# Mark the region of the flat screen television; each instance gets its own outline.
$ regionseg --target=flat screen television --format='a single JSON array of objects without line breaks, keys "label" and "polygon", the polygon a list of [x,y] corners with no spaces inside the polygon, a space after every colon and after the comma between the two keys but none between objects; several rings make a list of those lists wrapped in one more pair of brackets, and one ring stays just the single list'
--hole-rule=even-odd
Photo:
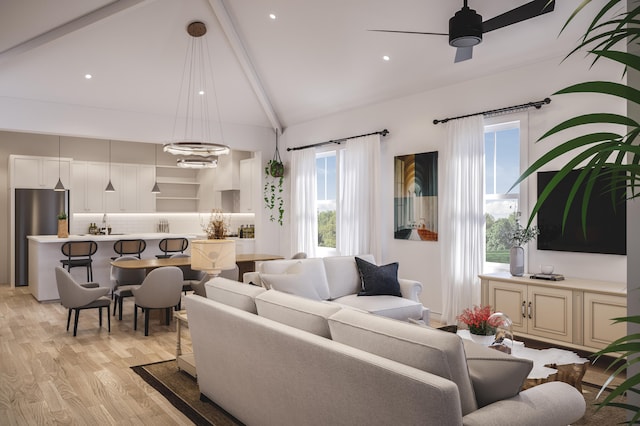
[{"label": "flat screen television", "polygon": [[[566,201],[580,171],[576,170],[571,172],[552,192],[538,212],[537,217],[537,223],[541,233],[537,238],[537,249],[542,250],[626,255],[626,203],[622,199],[614,206],[611,200],[611,193],[607,191],[606,177],[599,176],[594,186],[588,206],[586,239],[583,232],[581,216],[582,197],[584,193],[583,188],[578,192],[572,204],[567,220],[564,231],[562,229],[562,222]],[[537,172],[537,188],[539,197],[546,186],[555,175],[557,171]]]}]

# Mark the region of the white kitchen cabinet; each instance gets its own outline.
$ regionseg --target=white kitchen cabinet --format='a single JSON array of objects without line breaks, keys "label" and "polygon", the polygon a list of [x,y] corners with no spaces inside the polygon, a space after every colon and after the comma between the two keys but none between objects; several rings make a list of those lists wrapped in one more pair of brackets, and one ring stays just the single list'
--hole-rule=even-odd
[{"label": "white kitchen cabinet", "polygon": [[83,212],[100,213],[105,213],[104,194],[104,190],[107,184],[108,179],[107,174],[107,164],[98,162],[74,161],[71,165],[72,185],[72,189],[70,193],[71,211],[79,213]]},{"label": "white kitchen cabinet", "polygon": [[12,172],[12,178],[11,187],[16,188],[41,189],[53,189],[57,183],[59,177],[66,190],[71,188],[70,172],[71,158],[44,157],[24,156],[15,156],[11,155],[10,161]]},{"label": "white kitchen cabinet", "polygon": [[[73,189],[71,196],[72,211],[77,212],[109,213],[122,212],[155,212],[155,194],[151,193],[155,177],[155,167],[150,165],[124,164],[111,164],[109,170],[109,163],[95,162],[74,161],[72,165]],[[105,189],[109,180],[109,173],[115,191],[107,193]]]},{"label": "white kitchen cabinet", "polygon": [[626,334],[625,325],[613,325],[610,318],[626,316],[626,284],[568,278],[562,281],[533,280],[527,277],[513,277],[507,274],[480,275],[481,281],[482,304],[491,306],[495,311],[504,313],[512,320],[514,333],[521,336],[591,351],[599,350],[614,340]]},{"label": "white kitchen cabinet", "polygon": [[111,181],[116,191],[105,193],[106,212],[152,212],[156,210],[153,205],[155,195],[151,193],[154,177],[153,166],[148,166],[133,164],[111,164]]},{"label": "white kitchen cabinet", "polygon": [[256,158],[251,158],[240,161],[240,199],[239,201],[241,213],[254,213],[256,209],[256,199],[260,191],[260,166]]},{"label": "white kitchen cabinet", "polygon": [[240,173],[240,164],[241,160],[247,159],[251,158],[252,153],[247,151],[231,151],[231,153],[227,155],[222,155],[218,157],[218,161],[216,169],[216,184],[215,189],[219,191],[237,190],[241,190]]}]

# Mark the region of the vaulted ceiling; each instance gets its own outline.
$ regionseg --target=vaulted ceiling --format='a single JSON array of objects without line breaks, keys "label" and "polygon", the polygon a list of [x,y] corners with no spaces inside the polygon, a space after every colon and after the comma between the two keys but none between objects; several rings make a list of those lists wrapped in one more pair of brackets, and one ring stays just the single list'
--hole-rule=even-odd
[{"label": "vaulted ceiling", "polygon": [[[286,127],[315,118],[372,103],[432,89],[522,66],[551,57],[561,58],[575,44],[582,25],[573,25],[559,37],[560,28],[580,0],[563,0],[556,2],[555,12],[485,34],[483,43],[475,47],[473,59],[453,64],[455,49],[449,46],[446,36],[397,34],[372,32],[367,29],[393,29],[415,31],[448,32],[448,20],[462,5],[462,0],[128,0],[2,0],[0,7],[0,98],[5,106],[15,102],[28,114],[30,105],[52,108],[66,106],[160,116],[169,119],[175,115],[179,88],[188,40],[185,27],[192,20],[201,20],[208,25],[207,41],[212,57],[218,104],[223,122],[262,127]],[[523,4],[529,0],[470,0],[470,6],[487,19]],[[0,123],[0,127],[12,131],[10,123]],[[87,73],[94,75],[90,81],[84,78]]]}]

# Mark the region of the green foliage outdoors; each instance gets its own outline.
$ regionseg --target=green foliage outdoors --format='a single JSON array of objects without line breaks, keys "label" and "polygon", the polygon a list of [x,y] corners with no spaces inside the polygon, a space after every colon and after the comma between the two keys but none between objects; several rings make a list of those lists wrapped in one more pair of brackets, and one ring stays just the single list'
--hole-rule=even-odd
[{"label": "green foliage outdoors", "polygon": [[513,213],[507,218],[495,219],[491,214],[485,214],[486,230],[486,262],[509,263],[509,250],[512,245],[512,236],[516,228],[516,222],[517,214]]},{"label": "green foliage outdoors", "polygon": [[323,247],[327,247],[336,248],[336,211],[323,211],[318,213],[318,246]]}]

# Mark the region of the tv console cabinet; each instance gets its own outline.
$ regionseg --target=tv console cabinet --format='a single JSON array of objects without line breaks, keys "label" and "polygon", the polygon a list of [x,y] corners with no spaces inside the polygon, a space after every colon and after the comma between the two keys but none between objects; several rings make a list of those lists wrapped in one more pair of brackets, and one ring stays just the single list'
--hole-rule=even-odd
[{"label": "tv console cabinet", "polygon": [[603,348],[613,341],[627,334],[626,323],[613,324],[612,318],[627,316],[626,299],[626,283],[620,283],[571,278],[560,281],[550,281],[538,279],[532,279],[526,274],[522,277],[514,277],[507,273],[480,274],[482,304],[491,306],[495,311],[505,313],[513,322],[514,335],[593,352]]}]

